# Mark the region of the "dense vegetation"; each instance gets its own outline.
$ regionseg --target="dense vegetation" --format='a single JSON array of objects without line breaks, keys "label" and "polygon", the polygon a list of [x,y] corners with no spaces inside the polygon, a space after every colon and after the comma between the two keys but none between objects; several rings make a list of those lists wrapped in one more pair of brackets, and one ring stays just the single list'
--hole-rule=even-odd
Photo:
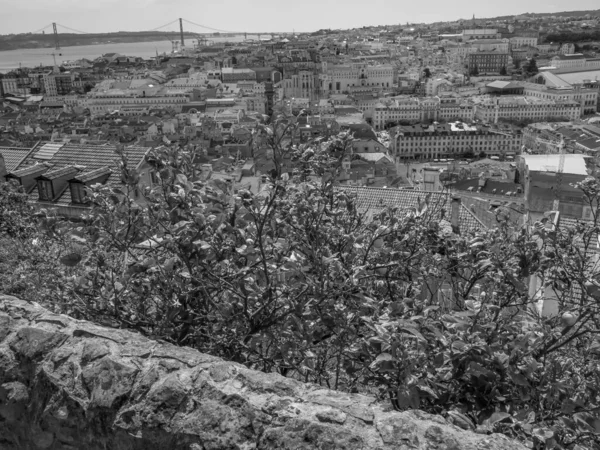
[{"label": "dense vegetation", "polygon": [[[299,168],[293,177],[284,176],[276,163],[275,177],[257,195],[243,189],[233,195],[227,182],[201,180],[192,149],[159,149],[149,158],[157,173],[158,183],[144,192],[142,204],[132,201],[128,194],[137,188],[138,174],[121,158],[124,184],[118,188],[97,185],[89,192],[91,211],[78,222],[62,220],[50,211],[34,211],[22,193],[7,183],[0,184],[0,292],[36,301],[56,311],[118,327],[124,327],[264,370],[350,392],[368,392],[386,399],[397,409],[417,408],[449,416],[456,423],[485,432],[498,431],[530,442],[533,448],[579,449],[600,447],[600,314],[595,264],[584,253],[596,247],[598,209],[591,224],[579,224],[575,229],[551,230],[540,223],[532,230],[513,226],[501,209],[497,214],[498,227],[490,230],[453,232],[445,205],[426,197],[411,212],[389,209],[362,214],[353,196],[334,187],[329,176],[318,182],[310,179],[308,173],[326,174],[338,170],[352,140],[343,136],[308,146],[290,149],[282,144],[289,124],[280,122],[255,131],[254,143],[269,146],[275,160],[289,150]],[[537,297],[556,293],[560,314],[549,319],[537,315]],[[597,206],[600,184],[591,178],[581,185],[589,202]],[[529,293],[526,280],[535,274],[544,278],[545,292]],[[576,287],[582,298],[570,294]]]},{"label": "dense vegetation", "polygon": [[545,42],[566,43],[572,42],[574,43],[578,43],[590,41],[596,41],[600,40],[600,30],[592,30],[590,31],[565,31],[550,33],[545,36]]}]

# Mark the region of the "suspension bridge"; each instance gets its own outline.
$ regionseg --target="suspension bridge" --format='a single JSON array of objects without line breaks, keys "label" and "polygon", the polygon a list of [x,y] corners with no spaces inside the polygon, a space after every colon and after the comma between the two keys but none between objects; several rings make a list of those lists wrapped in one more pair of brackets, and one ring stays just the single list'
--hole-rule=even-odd
[{"label": "suspension bridge", "polygon": [[[130,32],[115,32],[118,33],[126,33],[132,35],[143,35],[144,37],[155,36],[160,39],[167,39],[173,42],[177,41],[184,48],[186,36],[192,36],[201,42],[206,40],[210,37],[239,37],[258,36],[258,40],[264,37],[272,38],[278,35],[282,35],[293,34],[288,32],[251,32],[224,30],[204,25],[182,18],[178,18],[166,24],[149,30]],[[34,35],[45,34],[50,31],[54,36],[54,46],[56,50],[61,50],[61,36],[83,35],[98,36],[104,36],[116,33],[92,33],[80,30],[54,22],[39,29],[32,33]]]}]

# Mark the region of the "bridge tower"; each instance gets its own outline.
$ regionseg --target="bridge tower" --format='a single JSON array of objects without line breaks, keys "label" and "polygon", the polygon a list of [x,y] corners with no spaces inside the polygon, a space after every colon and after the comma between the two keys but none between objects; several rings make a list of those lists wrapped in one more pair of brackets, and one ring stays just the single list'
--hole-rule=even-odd
[{"label": "bridge tower", "polygon": [[183,19],[181,18],[179,18],[180,29],[180,33],[181,47],[183,48],[185,44],[184,43],[184,38],[183,23]]},{"label": "bridge tower", "polygon": [[59,40],[58,36],[57,25],[56,23],[52,23],[53,27],[54,38],[55,42],[55,48],[56,50],[60,50]]}]

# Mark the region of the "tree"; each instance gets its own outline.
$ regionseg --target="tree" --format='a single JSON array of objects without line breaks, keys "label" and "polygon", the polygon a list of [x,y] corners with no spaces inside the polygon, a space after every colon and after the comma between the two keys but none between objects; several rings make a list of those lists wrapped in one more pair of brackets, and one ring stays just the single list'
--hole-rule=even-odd
[{"label": "tree", "polygon": [[479,75],[478,66],[476,65],[474,65],[470,73],[470,75],[475,76]]},{"label": "tree", "polygon": [[526,66],[524,67],[527,74],[530,75],[534,75],[538,73],[539,72],[535,58],[531,58]]},{"label": "tree", "polygon": [[430,70],[429,68],[425,68],[423,72],[423,74],[426,79],[431,78],[432,75]]},{"label": "tree", "polygon": [[[365,212],[353,189],[336,188],[334,181],[353,143],[348,135],[295,147],[282,144],[289,138],[283,121],[255,131],[277,150],[272,157],[290,157],[296,162],[294,175],[288,180],[280,172],[257,194],[241,188],[236,192],[223,180],[202,180],[194,148],[157,148],[149,158],[158,183],[142,192],[144,203],[132,201],[140,176],[121,154],[122,185],[90,187],[91,210],[80,222],[64,221],[48,212],[31,211],[24,195],[5,183],[0,192],[2,248],[12,270],[0,270],[0,290],[49,305],[56,311],[140,332],[242,363],[250,367],[346,391],[371,392],[387,399],[395,409],[419,408],[434,413],[443,413],[483,431],[498,431],[533,442],[556,440],[555,448],[593,447],[598,437],[600,321],[600,271],[586,255],[596,244],[600,184],[593,177],[578,185],[592,210],[593,223],[549,231],[542,222],[529,229],[511,223],[509,209],[496,210],[496,228],[452,230],[445,196],[424,195],[411,210],[381,206]],[[539,276],[546,293],[555,292],[559,311],[557,317],[540,317],[536,310],[537,293],[529,294],[527,279]],[[307,169],[325,175],[318,182],[307,179]],[[25,250],[17,261],[10,251],[21,247]]]},{"label": "tree", "polygon": [[499,72],[501,76],[502,75],[507,75],[507,70],[505,66],[502,66]]}]

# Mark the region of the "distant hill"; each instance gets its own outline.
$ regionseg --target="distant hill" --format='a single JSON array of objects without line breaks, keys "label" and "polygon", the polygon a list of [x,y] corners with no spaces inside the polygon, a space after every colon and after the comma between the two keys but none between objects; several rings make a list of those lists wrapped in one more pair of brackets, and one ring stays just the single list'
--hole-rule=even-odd
[{"label": "distant hill", "polygon": [[556,12],[544,13],[529,13],[515,14],[490,18],[484,18],[490,20],[500,20],[511,19],[516,16],[524,16],[524,15],[541,18],[546,17],[554,16],[559,17],[580,17],[584,16],[588,14],[592,16],[600,16],[600,9],[598,10],[593,10],[571,11]]},{"label": "distant hill", "polygon": [[548,17],[552,16],[561,17],[582,17],[588,14],[591,16],[596,16],[600,15],[600,9],[590,9],[592,10],[580,11],[567,11],[547,13],[533,13],[513,14],[509,16],[501,16],[494,18],[499,20],[512,18],[516,16]]}]

